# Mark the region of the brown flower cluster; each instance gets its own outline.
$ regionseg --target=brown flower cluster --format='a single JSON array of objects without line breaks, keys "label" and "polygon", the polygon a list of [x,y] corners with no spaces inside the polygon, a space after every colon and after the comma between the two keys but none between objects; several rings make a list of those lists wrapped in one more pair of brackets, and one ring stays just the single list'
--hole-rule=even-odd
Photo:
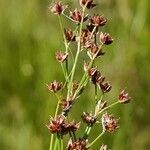
[{"label": "brown flower cluster", "polygon": [[51,131],[50,132],[54,134],[55,133],[62,135],[67,134],[69,132],[75,132],[78,128],[79,130],[80,124],[81,123],[75,123],[74,121],[70,122],[67,122],[66,124],[65,120],[66,120],[65,116],[61,115],[59,116],[58,116],[55,118],[51,118],[51,121],[50,119],[48,126],[47,124],[47,128]]},{"label": "brown flower cluster", "polygon": [[86,145],[87,147],[87,140],[86,140],[82,138],[83,139],[79,138],[80,139],[77,139],[74,143],[71,139],[68,143],[67,150],[87,150]]},{"label": "brown flower cluster", "polygon": [[82,117],[83,122],[87,123],[88,125],[92,125],[96,122],[96,118],[93,114],[85,112],[83,112]]},{"label": "brown flower cluster", "polygon": [[101,75],[100,71],[96,69],[98,68],[94,67],[92,69],[91,67],[88,71],[88,74],[90,79],[92,83],[96,85],[101,89],[103,93],[106,93],[110,91],[112,87],[109,83],[110,82],[104,82],[105,78],[105,77]]},{"label": "brown flower cluster", "polygon": [[115,131],[118,127],[118,119],[117,119],[112,115],[108,115],[106,112],[104,115],[103,113],[102,120],[103,130],[105,130],[109,132],[111,132]]},{"label": "brown flower cluster", "polygon": [[59,82],[55,80],[53,82],[47,85],[49,91],[54,92],[54,93],[62,89],[63,85],[63,83],[61,82]]}]

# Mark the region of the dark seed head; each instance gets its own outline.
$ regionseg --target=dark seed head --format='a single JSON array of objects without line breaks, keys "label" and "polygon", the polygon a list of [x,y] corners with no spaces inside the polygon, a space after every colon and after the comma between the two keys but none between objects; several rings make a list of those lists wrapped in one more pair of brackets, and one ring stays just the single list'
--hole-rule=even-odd
[{"label": "dark seed head", "polygon": [[49,91],[54,92],[54,93],[60,90],[61,88],[62,90],[63,85],[61,81],[60,83],[55,80],[53,82],[47,85]]},{"label": "dark seed head", "polygon": [[107,33],[102,33],[101,31],[100,36],[100,42],[103,44],[108,45],[112,43],[113,41],[112,37]]},{"label": "dark seed head", "polygon": [[72,29],[64,29],[64,34],[67,41],[70,42],[76,41],[76,38],[74,34],[71,30]]},{"label": "dark seed head", "polygon": [[52,133],[60,133],[62,129],[62,124],[63,124],[65,119],[64,116],[60,115],[60,116],[55,117],[57,118],[53,118],[49,121],[49,125],[48,123],[47,127],[50,131]]},{"label": "dark seed head", "polygon": [[127,92],[125,92],[125,90],[124,90],[122,91],[121,91],[118,97],[120,103],[129,103],[131,99],[131,96],[130,98]]},{"label": "dark seed head", "polygon": [[106,93],[110,91],[112,87],[108,82],[103,83],[103,82],[99,84],[99,86],[104,94],[105,93]]},{"label": "dark seed head", "polygon": [[103,129],[109,132],[111,132],[115,131],[118,127],[118,119],[117,119],[112,115],[108,115],[107,113],[103,114],[102,119],[102,121]]},{"label": "dark seed head", "polygon": [[86,5],[87,8],[90,9],[96,6],[96,4],[93,4],[93,0],[79,0],[81,6],[84,7]]},{"label": "dark seed head", "polygon": [[103,17],[105,16],[100,15],[102,16],[99,15],[95,15],[91,17],[90,22],[91,24],[98,27],[99,26],[104,26],[106,24],[107,20],[107,19]]},{"label": "dark seed head", "polygon": [[51,6],[49,7],[50,11],[54,14],[57,15],[59,15],[65,10],[66,6],[65,6],[60,2],[56,2]]},{"label": "dark seed head", "polygon": [[89,125],[91,125],[95,123],[96,121],[96,117],[90,113],[84,112],[83,113],[82,118],[83,122],[84,122]]},{"label": "dark seed head", "polygon": [[77,139],[74,143],[71,138],[68,143],[67,150],[87,150],[86,145],[87,147],[87,140],[83,139],[79,138],[81,139]]},{"label": "dark seed head", "polygon": [[57,52],[55,55],[56,59],[59,63],[63,63],[68,57],[68,53],[64,52]]}]

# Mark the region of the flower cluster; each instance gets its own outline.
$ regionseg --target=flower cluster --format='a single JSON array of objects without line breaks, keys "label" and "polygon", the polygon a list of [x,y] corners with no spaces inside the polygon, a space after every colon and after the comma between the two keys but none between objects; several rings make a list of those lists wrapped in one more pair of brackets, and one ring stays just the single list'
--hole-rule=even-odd
[{"label": "flower cluster", "polygon": [[50,132],[54,134],[55,133],[63,135],[68,133],[71,132],[75,132],[78,128],[79,130],[80,124],[81,123],[75,123],[74,121],[70,122],[65,123],[67,122],[65,122],[65,117],[62,115],[58,116],[56,118],[52,118],[47,126],[47,127],[50,131]]},{"label": "flower cluster", "polygon": [[[116,100],[114,103],[110,104],[104,96],[110,92],[112,88],[112,85],[106,79],[101,70],[98,70],[98,68],[95,64],[95,60],[102,58],[106,53],[106,49],[104,52],[104,46],[107,50],[107,46],[113,43],[113,39],[109,33],[102,32],[103,27],[107,24],[108,21],[104,15],[100,14],[89,15],[87,10],[93,9],[97,4],[92,0],[79,0],[80,8],[66,11],[68,7],[61,2],[60,1],[56,2],[49,7],[50,10],[53,14],[58,16],[61,29],[63,35],[64,43],[64,50],[58,51],[56,52],[55,57],[58,63],[61,65],[64,76],[64,82],[59,82],[55,80],[49,84],[47,84],[48,90],[54,94],[58,100],[56,109],[54,117],[50,119],[49,124],[48,122],[47,127],[52,134],[51,137],[50,150],[56,149],[63,150],[65,146],[68,150],[85,150],[90,149],[101,136],[106,132],[114,133],[119,126],[118,120],[113,115],[107,114],[107,110],[111,108],[117,104],[122,104],[130,102],[131,98],[125,90],[123,90],[116,96]],[[95,98],[90,97],[91,101],[93,98],[95,104],[94,111],[87,112],[85,109],[81,114],[82,122],[78,121],[70,121],[70,114],[72,107],[75,107],[76,102],[85,90],[88,83],[91,83],[91,86],[94,86],[95,92]],[[92,128],[94,128],[94,124],[101,122],[102,126],[102,132],[91,142],[89,136]],[[79,60],[81,53],[83,53],[82,57],[84,61],[83,67],[84,69],[82,77],[76,81],[75,77]],[[63,16],[70,21],[75,24],[75,28],[72,26],[64,28],[61,19]],[[86,125],[86,128],[82,136],[77,137],[77,132],[82,124],[83,121]],[[64,136],[69,136],[69,140],[67,145],[63,146]],[[102,145],[99,150],[108,150],[107,145]],[[72,50],[76,49],[76,51]]]}]

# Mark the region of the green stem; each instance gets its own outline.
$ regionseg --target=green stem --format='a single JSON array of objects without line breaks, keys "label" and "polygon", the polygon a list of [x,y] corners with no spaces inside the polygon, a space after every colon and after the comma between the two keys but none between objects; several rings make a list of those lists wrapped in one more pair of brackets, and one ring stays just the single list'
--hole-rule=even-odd
[{"label": "green stem", "polygon": [[112,104],[106,107],[100,111],[97,115],[101,114],[102,113],[108,109],[114,106],[116,106],[114,105],[121,103],[118,101],[116,102],[115,102]]},{"label": "green stem", "polygon": [[50,145],[49,150],[53,150],[53,144],[54,134],[51,134]]},{"label": "green stem", "polygon": [[95,26],[93,29],[92,33],[91,34],[90,39],[91,39],[97,27]]},{"label": "green stem", "polygon": [[[55,93],[55,97],[56,96],[58,100],[55,112],[55,116],[53,117],[56,117],[58,112],[59,108],[60,99],[58,95]],[[53,146],[54,134],[51,134],[50,144],[49,149],[49,150],[53,150]]]},{"label": "green stem", "polygon": [[100,137],[102,137],[105,132],[104,130],[100,135],[98,135],[96,139],[87,146],[87,148],[89,148],[98,141]]},{"label": "green stem", "polygon": [[[60,26],[62,34],[63,34],[63,37],[65,45],[66,53],[68,53],[69,45],[71,43],[68,43],[65,37],[62,23],[61,18],[62,17],[58,16]],[[62,70],[65,72],[65,80],[68,75],[68,60],[66,60],[66,70]]]},{"label": "green stem", "polygon": [[85,8],[87,7],[84,7],[83,10],[82,15],[82,19],[80,24],[79,35],[79,39],[77,51],[75,58],[74,65],[73,63],[71,78],[69,84],[68,92],[67,97],[68,98],[72,90],[72,84],[75,72],[78,60],[79,55],[81,48],[81,35],[83,23],[84,17]]},{"label": "green stem", "polygon": [[76,141],[76,135],[74,131],[72,133],[74,141]]},{"label": "green stem", "polygon": [[[74,95],[75,98],[77,94],[78,94],[84,85],[85,87],[88,81],[88,73],[86,70],[85,73],[83,75],[83,77],[82,77],[78,87]],[[93,56],[93,60],[92,58],[88,66],[88,69],[92,67],[95,59],[97,55],[101,49],[101,47],[104,45],[101,45],[99,49],[95,55]]]},{"label": "green stem", "polygon": [[95,101],[97,102],[98,97],[97,90],[97,85],[95,85]]},{"label": "green stem", "polygon": [[[59,22],[62,34],[63,34],[64,42],[66,44],[67,43],[64,33],[63,25],[62,24],[61,17],[58,15]],[[65,45],[65,46],[66,46],[67,45]]]},{"label": "green stem", "polygon": [[66,81],[67,79],[67,74],[64,68],[63,63],[61,63],[61,65],[65,79]]},{"label": "green stem", "polygon": [[61,138],[61,150],[63,150],[63,138]]},{"label": "green stem", "polygon": [[88,125],[85,130],[85,132],[83,138],[87,139],[89,135],[92,128],[93,127]]},{"label": "green stem", "polygon": [[55,141],[54,150],[58,149],[57,148],[59,143],[58,144],[58,139],[57,137]]},{"label": "green stem", "polygon": [[56,96],[58,100],[55,113],[55,117],[56,117],[59,109],[59,105],[61,100],[57,94],[55,92],[55,96]]}]

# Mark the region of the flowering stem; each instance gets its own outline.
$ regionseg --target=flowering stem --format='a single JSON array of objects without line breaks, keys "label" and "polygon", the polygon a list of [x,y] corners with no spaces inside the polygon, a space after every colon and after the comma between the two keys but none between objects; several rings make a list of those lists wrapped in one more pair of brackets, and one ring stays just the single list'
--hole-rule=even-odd
[{"label": "flowering stem", "polygon": [[[88,75],[87,77],[88,73],[86,70],[85,73],[84,73],[82,78],[81,79],[80,84],[79,82],[79,86],[74,95],[75,98],[76,96],[80,91],[82,88],[82,87],[86,86],[87,83],[89,78],[88,79]],[[94,61],[97,55],[101,49],[102,45],[103,46],[102,44],[99,48],[99,49],[95,55],[93,56],[93,60],[92,58],[88,66],[88,69],[93,66]]]},{"label": "flowering stem", "polygon": [[85,8],[87,7],[84,7],[83,9],[81,23],[80,24],[79,35],[79,39],[77,51],[75,58],[75,59],[72,70],[71,78],[69,84],[68,92],[67,97],[68,98],[72,89],[72,86],[71,88],[73,80],[75,72],[78,59],[81,47],[81,35],[83,23],[84,17]]},{"label": "flowering stem", "polygon": [[[58,16],[60,27],[63,35],[65,47],[66,49],[66,53],[68,53],[69,45],[71,43],[67,43],[66,39],[64,34],[63,27],[62,23],[61,18],[62,17]],[[62,71],[64,72],[65,71],[65,80],[68,75],[68,60],[66,60],[66,68],[67,69]]]},{"label": "flowering stem", "polygon": [[98,141],[100,137],[102,137],[105,132],[105,130],[103,130],[101,134],[97,136],[97,138],[86,147],[88,148],[92,147],[91,146],[97,142],[97,139]]}]

